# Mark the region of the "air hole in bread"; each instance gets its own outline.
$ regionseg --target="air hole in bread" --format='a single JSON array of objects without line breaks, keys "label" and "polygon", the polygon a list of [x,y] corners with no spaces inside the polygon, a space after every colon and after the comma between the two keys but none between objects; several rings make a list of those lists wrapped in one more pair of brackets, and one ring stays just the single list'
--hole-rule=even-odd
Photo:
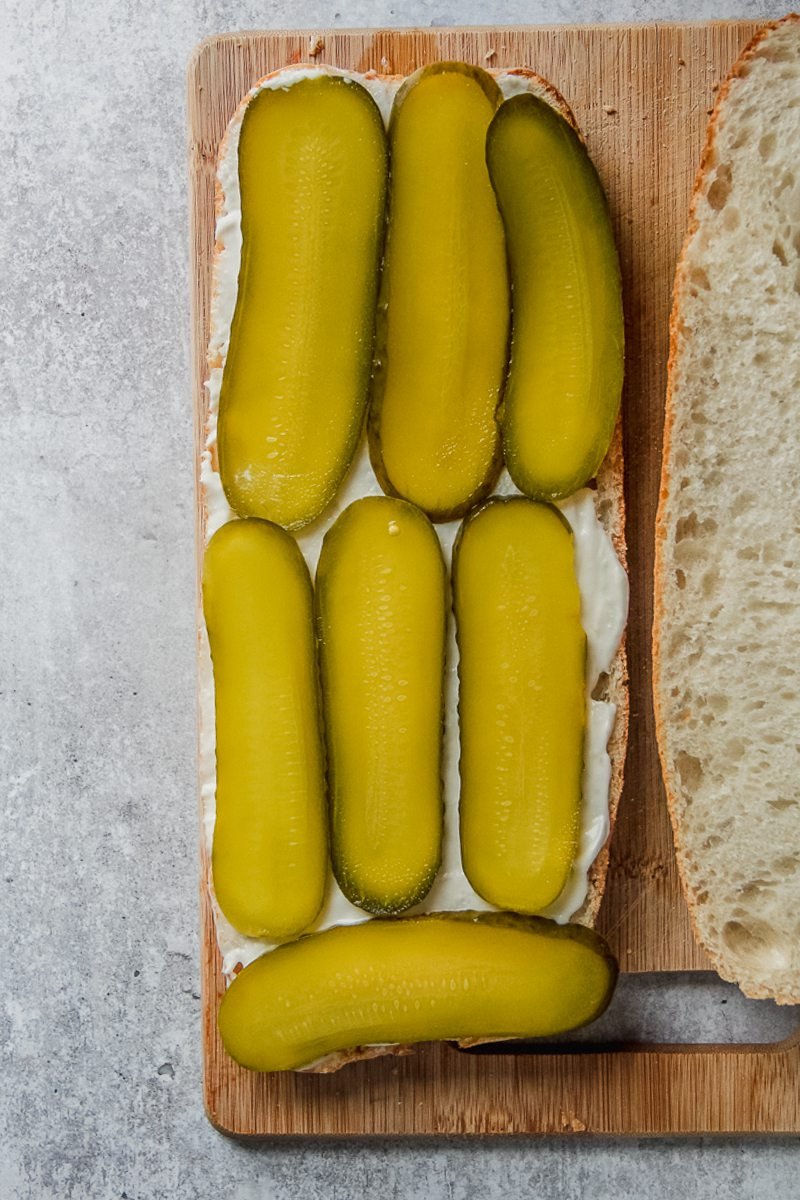
[{"label": "air hole in bread", "polygon": [[752,561],[758,559],[758,552],[752,547],[743,547],[737,551],[736,557],[740,560],[745,561]]},{"label": "air hole in bread", "polygon": [[703,268],[695,267],[690,271],[690,281],[705,290],[710,290],[710,282],[707,273]]},{"label": "air hole in bread", "polygon": [[676,585],[679,590],[685,590],[686,578],[684,571],[677,569],[675,573],[675,579]]},{"label": "air hole in bread", "polygon": [[737,517],[750,508],[756,503],[758,498],[750,491],[745,490],[740,493],[733,502],[730,512],[733,517]]},{"label": "air hole in bread", "polygon": [[[776,811],[781,812],[786,811],[797,806],[797,800],[792,798],[782,797],[767,800],[768,805]],[[783,862],[788,862],[792,864],[792,870],[797,865],[794,859],[781,859],[776,866]]]},{"label": "air hole in bread", "polygon": [[745,747],[740,738],[736,737],[728,740],[726,747],[727,757],[734,762],[739,761],[745,756]]},{"label": "air hole in bread", "polygon": [[690,795],[699,785],[702,781],[704,772],[701,760],[681,750],[676,756],[675,763],[683,791],[686,795]]},{"label": "air hole in bread", "polygon": [[764,351],[757,351],[753,357],[753,363],[757,366],[765,366],[769,361],[769,355]]},{"label": "air hole in bread", "polygon": [[692,511],[688,516],[680,519],[677,523],[676,527],[675,540],[677,544],[687,538],[694,537],[698,531],[699,525],[696,512]]},{"label": "air hole in bread", "polygon": [[772,249],[773,254],[783,266],[788,266],[788,261],[786,253],[782,242],[777,239],[773,242]]},{"label": "air hole in bread", "polygon": [[800,295],[800,268],[799,268],[795,275],[794,285],[794,291]]},{"label": "air hole in bread", "polygon": [[740,886],[739,893],[742,900],[749,900],[757,897],[770,887],[774,886],[771,882],[760,879],[756,879]]},{"label": "air hole in bread", "polygon": [[710,599],[715,595],[720,577],[719,572],[717,568],[710,568],[703,576],[701,584],[702,593],[704,598]]},{"label": "air hole in bread", "polygon": [[[755,51],[753,57],[766,60],[773,63],[792,63],[794,60],[791,48],[776,40],[766,39]],[[789,79],[795,79],[795,72],[789,72],[784,75]],[[781,78],[785,77],[782,73]]]},{"label": "air hole in bread", "polygon": [[759,154],[763,161],[768,161],[774,151],[776,144],[776,134],[772,131],[761,137],[758,148]]},{"label": "air hole in bread", "polygon": [[733,206],[729,205],[726,209],[722,219],[722,225],[726,231],[735,231],[741,223],[741,215],[739,209]]},{"label": "air hole in bread", "polygon": [[707,196],[709,205],[716,211],[721,211],[729,197],[732,184],[732,173],[730,165],[722,162],[717,169],[715,177],[709,188]]},{"label": "air hole in bread", "polygon": [[800,219],[800,186],[795,186],[788,200],[787,208],[789,217],[791,221],[796,222]]},{"label": "air hole in bread", "polygon": [[753,970],[778,970],[787,968],[791,960],[791,953],[784,940],[771,925],[764,921],[752,919],[727,921],[722,930],[722,940],[732,955],[746,968]]},{"label": "air hole in bread", "polygon": [[784,876],[794,874],[800,864],[795,856],[785,856],[778,859],[774,865],[774,869],[777,874]]},{"label": "air hole in bread", "polygon": [[598,701],[603,700],[607,698],[607,694],[609,682],[609,676],[607,672],[601,672],[591,694],[592,699]]}]

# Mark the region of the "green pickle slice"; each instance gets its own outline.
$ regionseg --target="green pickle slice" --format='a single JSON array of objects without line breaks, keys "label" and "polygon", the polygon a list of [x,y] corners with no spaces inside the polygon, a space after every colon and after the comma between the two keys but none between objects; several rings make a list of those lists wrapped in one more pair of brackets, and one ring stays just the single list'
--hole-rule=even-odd
[{"label": "green pickle slice", "polygon": [[459,653],[461,756],[460,830],[463,867],[473,887],[487,902],[522,913],[541,913],[556,901],[569,877],[579,844],[585,705],[586,638],[581,623],[581,599],[575,572],[572,531],[555,507],[517,497],[490,501],[464,522],[454,553],[454,605]]},{"label": "green pickle slice", "polygon": [[289,529],[298,529],[319,515],[334,496],[354,454],[362,427],[369,385],[387,170],[386,136],[378,108],[364,87],[341,77],[321,73],[280,88],[262,90],[250,103],[242,121],[239,151],[243,243],[236,305],[221,387],[218,438],[220,476],[230,505],[239,515],[266,518]]},{"label": "green pickle slice", "polygon": [[431,887],[440,860],[443,812],[441,769],[447,576],[436,532],[422,512],[403,500],[368,496],[347,508],[325,537],[315,581],[331,810],[331,849],[334,872],[342,890],[352,902],[373,913],[397,913],[420,901]]},{"label": "green pickle slice", "polygon": [[622,387],[624,334],[620,270],[607,203],[598,175],[580,138],[563,117],[541,98],[528,93],[506,100],[493,119],[487,138],[487,163],[505,228],[513,290],[511,359],[501,413],[505,462],[516,486],[529,497],[551,500],[569,496],[594,476],[608,450],[618,414]]},{"label": "green pickle slice", "polygon": [[214,672],[216,723],[216,816],[212,853],[213,889],[222,912],[235,928],[247,936],[279,941],[296,936],[311,924],[322,906],[327,868],[327,830],[323,752],[319,728],[311,582],[307,568],[295,541],[281,529],[264,521],[249,519],[226,523],[210,540],[204,560],[203,602]]},{"label": "green pickle slice", "polygon": [[496,413],[506,366],[509,324],[509,289],[503,228],[485,162],[486,131],[502,97],[496,82],[483,70],[460,63],[440,63],[417,71],[402,85],[393,105],[389,132],[391,162],[386,249],[378,313],[374,394],[368,423],[372,464],[385,491],[412,501],[438,522],[460,516],[491,490],[502,462]]},{"label": "green pickle slice", "polygon": [[507,914],[439,913],[426,916],[374,920],[310,935],[258,958],[238,975],[221,1002],[218,1025],[227,1052],[243,1066],[260,1071],[289,1070],[307,1066],[329,1054],[371,1044],[409,1044],[446,1039],[528,1038],[558,1034],[585,1024],[599,1016],[609,1003],[617,977],[617,967],[604,941],[593,930]]}]

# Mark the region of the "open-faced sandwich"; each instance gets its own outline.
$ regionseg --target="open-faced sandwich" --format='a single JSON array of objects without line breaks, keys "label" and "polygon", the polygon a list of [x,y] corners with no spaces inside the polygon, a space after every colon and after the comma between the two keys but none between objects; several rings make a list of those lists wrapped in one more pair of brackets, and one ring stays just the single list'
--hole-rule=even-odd
[{"label": "open-faced sandwich", "polygon": [[208,645],[202,668],[204,798],[218,939],[230,985],[218,1015],[224,1045],[241,1064],[259,1070],[326,1069],[424,1041],[526,1038],[563,1032],[599,1016],[612,994],[617,967],[593,925],[605,883],[608,839],[621,789],[628,715],[623,634],[627,612],[619,409],[623,370],[623,322],[619,268],[606,196],[571,113],[557,91],[529,71],[489,72],[459,63],[437,63],[404,80],[313,66],[288,68],[262,80],[242,102],[220,147],[207,435],[202,474],[207,537],[203,589]]}]

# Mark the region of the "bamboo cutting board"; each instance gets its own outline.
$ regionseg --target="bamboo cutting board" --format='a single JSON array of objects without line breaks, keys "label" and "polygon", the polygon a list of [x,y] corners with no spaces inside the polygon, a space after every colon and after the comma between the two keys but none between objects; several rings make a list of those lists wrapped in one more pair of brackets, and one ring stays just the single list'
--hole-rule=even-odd
[{"label": "bamboo cutting board", "polygon": [[[657,499],[672,275],[686,225],[688,201],[716,88],[759,25],[750,22],[674,25],[243,33],[210,38],[199,47],[188,69],[193,300],[193,375],[197,460],[204,442],[204,387],[214,232],[214,179],[217,148],[236,105],[259,77],[282,66],[312,59],[354,70],[406,74],[431,61],[456,59],[492,67],[528,66],[553,81],[573,108],[609,196],[622,263],[626,306],[626,380],[623,404],[627,530],[631,601],[628,641],[632,717],[624,788],[599,926],[627,972],[694,970],[708,966],[693,938],[679,885],[657,755],[650,695],[653,529]],[[238,1068],[224,1053],[216,1029],[216,1011],[224,988],[205,886],[201,888],[205,1100],[209,1117],[220,1130],[240,1135],[398,1133],[800,1131],[796,1075],[800,1062],[800,1035],[778,1046],[630,1047],[612,1052],[463,1054],[445,1046],[426,1047],[410,1057],[356,1064],[334,1075],[257,1075]],[[202,547],[203,515],[198,501],[198,550]]]}]

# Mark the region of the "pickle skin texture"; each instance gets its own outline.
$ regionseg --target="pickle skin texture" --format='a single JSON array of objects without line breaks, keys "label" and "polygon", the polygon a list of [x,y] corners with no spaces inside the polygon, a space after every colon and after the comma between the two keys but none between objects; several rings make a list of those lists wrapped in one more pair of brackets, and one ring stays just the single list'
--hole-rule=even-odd
[{"label": "pickle skin texture", "polygon": [[325,536],[317,571],[315,596],[325,722],[331,819],[331,857],[338,884],[349,900],[370,913],[385,914],[401,912],[420,901],[431,887],[440,862],[443,820],[442,741],[447,590],[446,570],[436,533],[423,513],[403,500],[368,496],[348,506]]},{"label": "pickle skin texture", "polygon": [[618,966],[600,936],[590,929],[504,913],[438,913],[425,916],[375,920],[315,933],[266,954],[241,971],[222,1000],[217,1023],[227,1052],[244,1067],[262,1072],[303,1068],[334,1052],[375,1044],[406,1044],[442,1040],[525,1038],[552,1036],[584,1025],[600,1016],[612,998]]},{"label": "pickle skin texture", "polygon": [[477,894],[498,907],[531,914],[544,912],[556,901],[567,882],[577,853],[580,824],[585,709],[586,636],[580,622],[580,594],[574,567],[573,535],[563,515],[551,505],[516,497],[491,500],[464,522],[453,551],[453,588],[459,656],[461,755],[460,835],[464,871]]},{"label": "pickle skin texture", "polygon": [[235,309],[221,387],[218,437],[219,469],[227,500],[238,515],[268,519],[288,529],[298,529],[320,515],[334,496],[352,460],[361,433],[369,389],[387,174],[386,133],[376,104],[363,86],[340,77],[322,74],[281,89],[264,89],[250,102],[242,121],[238,161],[242,206],[242,252]]},{"label": "pickle skin texture", "polygon": [[313,922],[323,903],[327,866],[327,831],[323,750],[320,734],[311,583],[306,564],[295,541],[279,527],[256,519],[229,521],[211,539],[206,550],[203,578],[204,610],[214,671],[216,723],[216,814],[212,854],[213,889],[222,912],[235,928],[247,936],[279,941],[297,936]]},{"label": "pickle skin texture", "polygon": [[513,481],[524,495],[552,501],[570,495],[594,477],[609,448],[619,410],[624,366],[624,327],[619,263],[606,198],[594,166],[577,133],[548,103],[530,93],[507,99],[493,119],[487,138],[487,163],[505,228],[513,290],[510,366],[500,416],[505,461]]},{"label": "pickle skin texture", "polygon": [[509,286],[503,228],[485,162],[485,131],[503,96],[493,78],[480,68],[449,62],[422,68],[405,81],[395,98],[389,128],[391,161],[386,243],[377,318],[374,380],[368,427],[371,462],[384,491],[417,504],[435,522],[459,518],[490,492],[500,470],[502,455],[496,412],[505,375],[510,321]]}]

